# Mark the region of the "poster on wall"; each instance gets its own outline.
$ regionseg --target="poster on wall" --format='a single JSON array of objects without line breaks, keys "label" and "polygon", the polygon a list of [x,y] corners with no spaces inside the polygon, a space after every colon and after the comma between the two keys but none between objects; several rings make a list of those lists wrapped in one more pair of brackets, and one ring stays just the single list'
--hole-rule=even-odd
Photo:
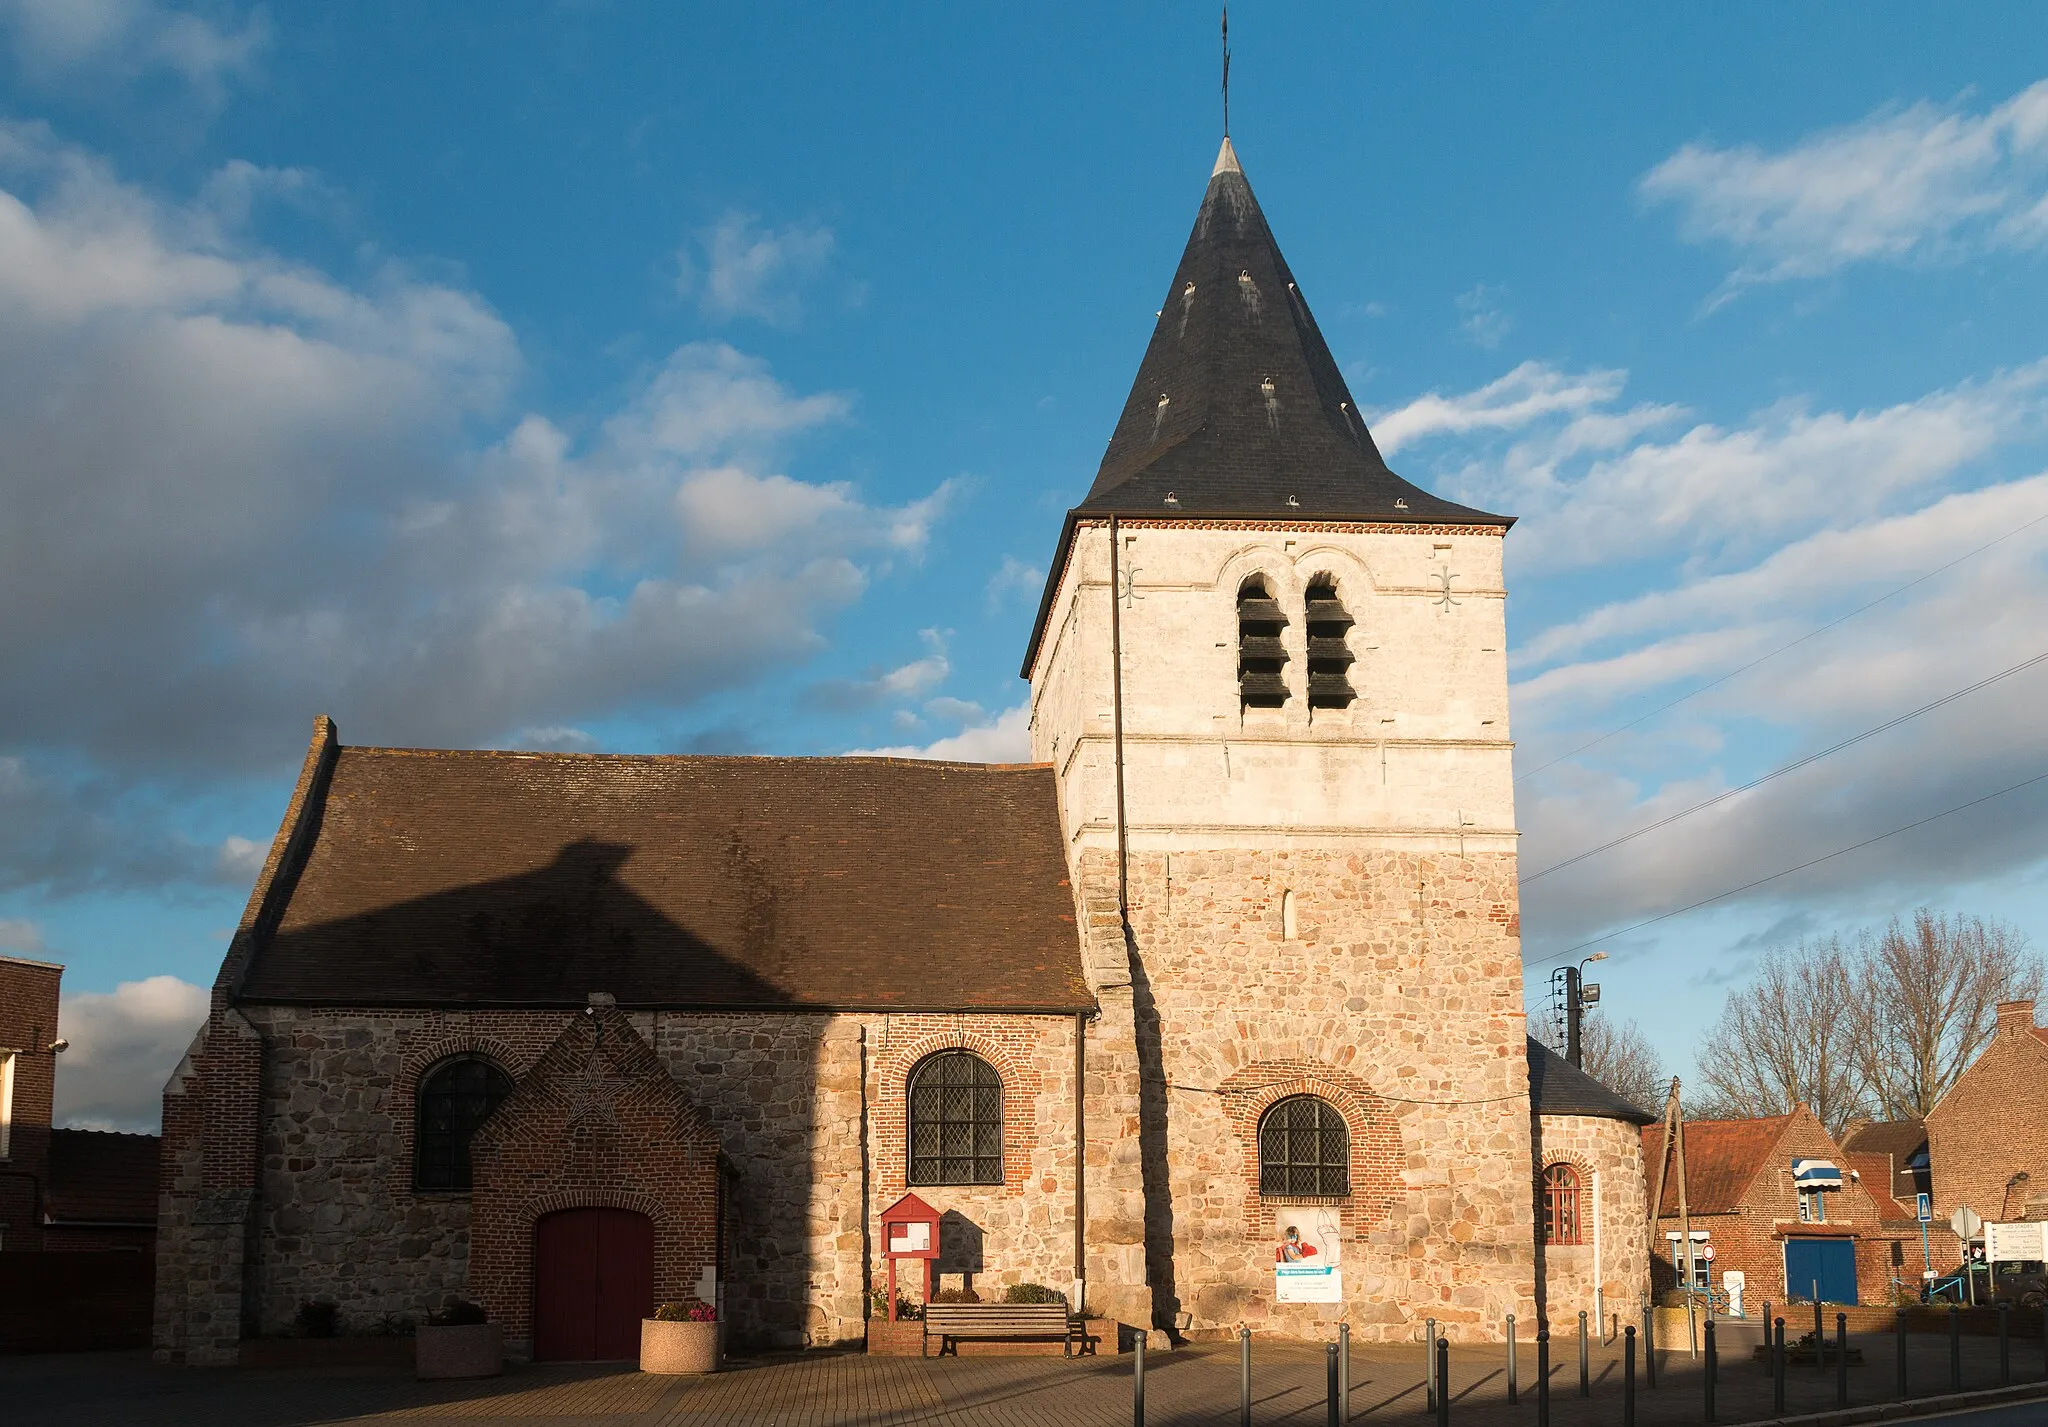
[{"label": "poster on wall", "polygon": [[1341,1227],[1336,1209],[1312,1206],[1278,1211],[1276,1222],[1275,1277],[1276,1302],[1341,1303]]}]

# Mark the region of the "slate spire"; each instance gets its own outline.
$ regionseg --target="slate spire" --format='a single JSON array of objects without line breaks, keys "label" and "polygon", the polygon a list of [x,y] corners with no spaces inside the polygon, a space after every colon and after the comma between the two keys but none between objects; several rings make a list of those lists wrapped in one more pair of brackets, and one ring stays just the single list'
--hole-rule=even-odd
[{"label": "slate spire", "polygon": [[1162,305],[1158,322],[1091,489],[1074,515],[1367,520],[1378,522],[1508,525],[1512,521],[1437,498],[1390,471],[1375,444],[1249,187],[1229,137],[1224,138],[1193,230]]}]

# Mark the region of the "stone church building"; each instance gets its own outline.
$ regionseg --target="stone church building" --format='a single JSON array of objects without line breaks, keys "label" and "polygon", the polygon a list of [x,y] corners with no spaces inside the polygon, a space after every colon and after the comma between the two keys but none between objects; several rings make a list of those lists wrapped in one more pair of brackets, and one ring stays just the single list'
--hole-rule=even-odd
[{"label": "stone church building", "polygon": [[943,1285],[1053,1284],[1089,1312],[1174,1336],[1234,1330],[1408,1341],[1431,1316],[1462,1340],[1639,1299],[1649,1281],[1639,1123],[1647,1118],[1527,1038],[1520,957],[1501,549],[1511,520],[1441,500],[1388,470],[1226,142],[1093,487],[1064,521],[1021,669],[1031,688],[1031,764],[992,766],[882,759],[583,755],[348,747],[324,717],[213,991],[211,1015],[166,1088],[156,1347],[166,1361],[233,1362],[243,1338],[286,1332],[303,1302],[335,1303],[347,1332],[467,1297],[486,1306],[516,1352],[555,1358],[631,1356],[640,1315],[664,1299],[712,1301],[740,1344],[857,1343],[887,1272],[879,1213],[910,1189],[942,1213],[938,1267]]}]

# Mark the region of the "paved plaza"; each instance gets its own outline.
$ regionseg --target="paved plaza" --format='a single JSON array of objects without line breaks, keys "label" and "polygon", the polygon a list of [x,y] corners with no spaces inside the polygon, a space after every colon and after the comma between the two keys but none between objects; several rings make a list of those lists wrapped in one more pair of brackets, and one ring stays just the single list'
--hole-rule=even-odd
[{"label": "paved plaza", "polygon": [[[1132,1357],[912,1359],[833,1353],[742,1359],[712,1378],[668,1379],[646,1376],[622,1364],[515,1367],[501,1378],[465,1383],[421,1383],[393,1368],[179,1369],[154,1366],[143,1353],[38,1356],[0,1359],[0,1422],[13,1427],[306,1427],[316,1424],[459,1424],[469,1427],[695,1427],[699,1424],[756,1424],[760,1427],[881,1427],[885,1424],[960,1424],[964,1427],[1126,1427],[1132,1421]],[[1149,1355],[1146,1398],[1150,1427],[1230,1426],[1238,1421],[1238,1359],[1234,1344],[1203,1344]],[[1291,1343],[1254,1344],[1253,1419],[1263,1426],[1319,1427],[1325,1420],[1325,1361],[1320,1349]],[[1521,1402],[1508,1405],[1502,1348],[1453,1350],[1453,1422],[1534,1427],[1534,1350],[1525,1344],[1520,1355]],[[1426,1424],[1420,1345],[1397,1352],[1379,1348],[1354,1352],[1351,1419],[1363,1423]],[[1568,1343],[1553,1366],[1552,1421],[1559,1427],[1622,1423],[1620,1345],[1595,1346],[1590,1363],[1591,1398],[1579,1397],[1576,1348]],[[1645,1426],[1703,1421],[1699,1368],[1680,1352],[1664,1355],[1658,1390],[1638,1384],[1637,1421]],[[1762,1367],[1743,1359],[1722,1364],[1718,1421],[1734,1423],[1773,1418],[1770,1378]],[[1853,1339],[1868,1359],[1851,1370],[1851,1403],[1873,1403],[1895,1395],[1890,1335]],[[1808,1365],[1788,1370],[1787,1414],[1826,1410],[1835,1406],[1835,1378]],[[1908,1365],[1921,1392],[1946,1392],[1949,1368],[1946,1338],[1912,1338]],[[1970,1338],[1963,1343],[1966,1389],[1997,1383],[1996,1341]],[[2040,1346],[2014,1343],[2014,1380],[2039,1380],[2043,1374]]]}]

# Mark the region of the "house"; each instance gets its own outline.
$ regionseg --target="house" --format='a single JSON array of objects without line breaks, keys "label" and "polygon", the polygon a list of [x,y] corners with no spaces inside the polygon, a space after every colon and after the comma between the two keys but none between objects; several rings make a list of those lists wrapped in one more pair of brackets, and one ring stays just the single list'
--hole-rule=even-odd
[{"label": "house", "polygon": [[[1693,1246],[1693,1287],[1728,1291],[1751,1314],[1765,1301],[1811,1300],[1816,1292],[1827,1302],[1886,1302],[1898,1232],[1886,1223],[1898,1210],[1889,1197],[1889,1170],[1881,1183],[1882,1203],[1865,1188],[1862,1177],[1810,1109],[1801,1104],[1788,1114],[1760,1119],[1687,1121],[1684,1128],[1685,1189]],[[1658,1292],[1678,1286],[1683,1260],[1678,1173],[1674,1155],[1654,1220],[1652,1282]],[[1644,1163],[1652,1187],[1664,1156],[1664,1126],[1643,1129]]]},{"label": "house", "polygon": [[156,1228],[160,1139],[158,1135],[58,1128],[50,1134],[48,1186],[44,1202],[44,1249],[54,1251],[134,1250],[154,1256]]},{"label": "house", "polygon": [[61,965],[0,955],[0,1252],[41,1250],[44,1246],[43,1217],[49,1186],[50,1142],[56,1058],[59,1052],[58,1017]]},{"label": "house", "polygon": [[2000,1003],[1992,1039],[1926,1116],[1936,1232],[1945,1238],[1949,1266],[1959,1260],[1964,1247],[1948,1226],[1955,1209],[1968,1207],[1985,1221],[2002,1222],[2048,1218],[2048,1033],[2036,1024],[2036,1006],[2030,999]]}]

